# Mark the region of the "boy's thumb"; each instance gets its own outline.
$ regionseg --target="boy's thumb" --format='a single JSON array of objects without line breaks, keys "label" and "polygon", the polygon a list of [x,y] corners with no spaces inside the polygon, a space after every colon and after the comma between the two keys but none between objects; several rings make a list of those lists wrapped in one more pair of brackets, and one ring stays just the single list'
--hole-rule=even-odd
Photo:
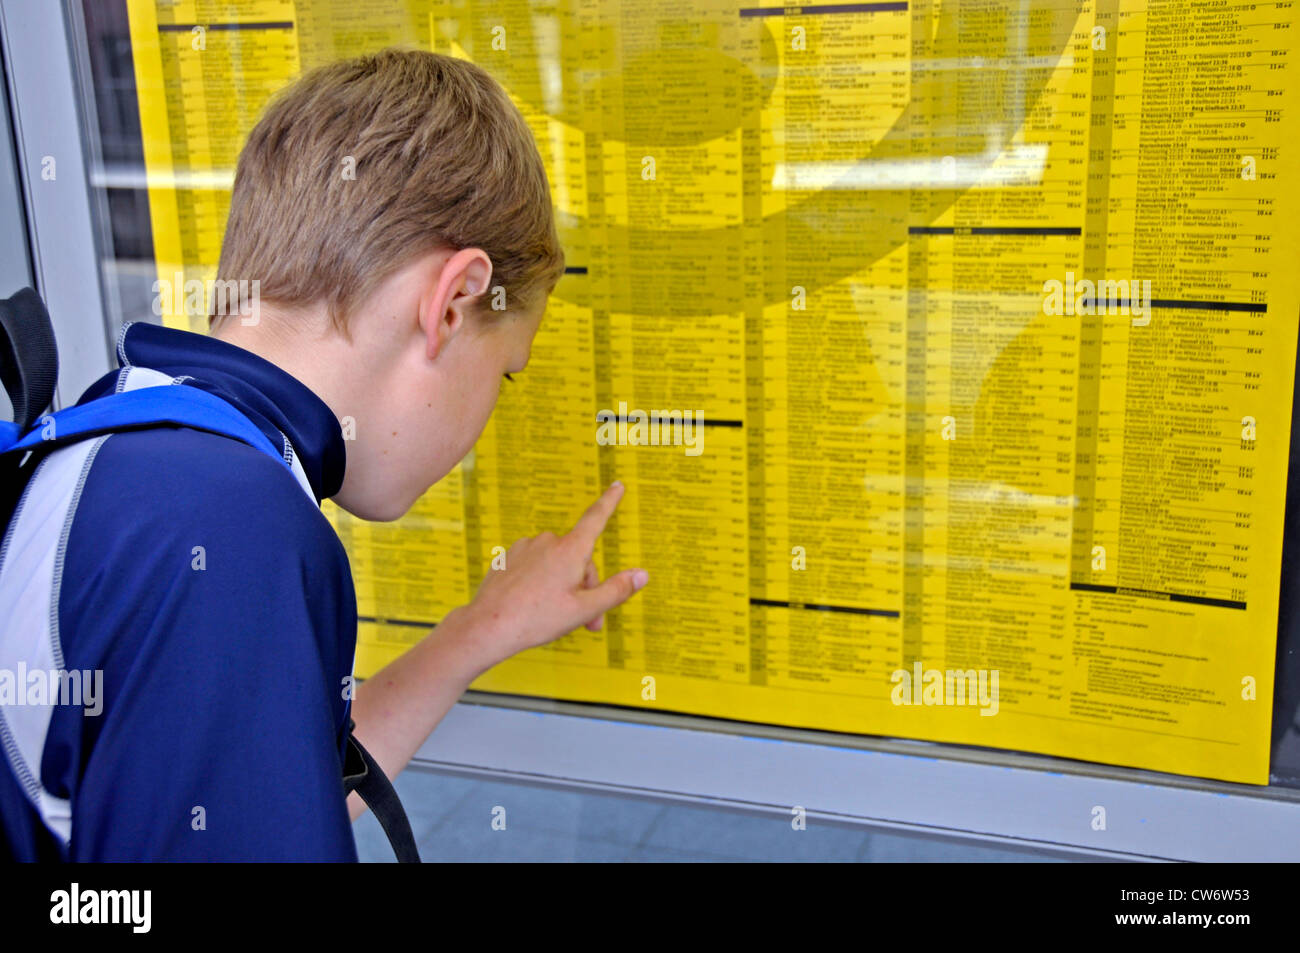
[{"label": "boy's thumb", "polygon": [[578,594],[584,608],[585,618],[593,618],[625,602],[648,583],[648,572],[643,569],[631,569],[622,571],[611,576],[598,586],[589,589],[581,590]]}]

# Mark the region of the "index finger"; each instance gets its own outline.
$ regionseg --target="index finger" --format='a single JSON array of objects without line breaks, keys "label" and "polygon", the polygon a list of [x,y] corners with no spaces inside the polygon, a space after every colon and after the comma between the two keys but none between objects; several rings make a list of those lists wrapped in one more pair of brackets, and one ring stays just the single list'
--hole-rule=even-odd
[{"label": "index finger", "polygon": [[608,521],[615,511],[623,495],[625,489],[621,481],[615,481],[582,515],[567,536],[583,544],[588,552],[593,549],[596,541],[605,528]]}]

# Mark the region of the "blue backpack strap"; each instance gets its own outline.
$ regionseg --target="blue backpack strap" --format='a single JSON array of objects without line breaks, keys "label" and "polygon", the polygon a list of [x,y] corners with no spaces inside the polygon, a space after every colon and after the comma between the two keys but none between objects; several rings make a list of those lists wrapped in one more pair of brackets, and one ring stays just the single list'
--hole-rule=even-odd
[{"label": "blue backpack strap", "polygon": [[183,426],[229,437],[261,451],[289,467],[282,450],[276,448],[265,434],[226,400],[195,387],[177,385],[142,388],[113,394],[42,417],[24,436],[16,424],[0,421],[0,455],[22,452],[52,445],[56,446],[102,434],[167,425]]}]

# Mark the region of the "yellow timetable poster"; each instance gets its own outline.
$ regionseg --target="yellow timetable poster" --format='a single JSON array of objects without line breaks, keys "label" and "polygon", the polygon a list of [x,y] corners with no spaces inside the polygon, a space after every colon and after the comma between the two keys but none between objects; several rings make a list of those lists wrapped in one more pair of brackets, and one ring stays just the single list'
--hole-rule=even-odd
[{"label": "yellow timetable poster", "polygon": [[[783,725],[994,746],[1243,782],[1266,783],[1289,431],[1297,332],[1300,106],[1295,3],[1227,0],[890,0],[791,7],[708,0],[384,0],[131,0],[129,7],[159,275],[213,276],[237,151],[268,96],[304,68],[397,43],[468,58],[498,77],[530,122],[547,165],[568,262],[525,373],[509,385],[476,451],[397,524],[367,524],[326,506],[351,555],[361,616],[358,675],[370,675],[472,595],[497,549],[541,530],[563,531],[614,478],[630,489],[596,556],[604,570],[645,566],[652,584],[596,633],[581,631],[504,663],[476,682],[478,689],[668,710]],[[703,424],[660,446],[598,438],[598,419],[640,412],[699,414]],[[167,323],[204,330],[202,318],[169,312]]]}]

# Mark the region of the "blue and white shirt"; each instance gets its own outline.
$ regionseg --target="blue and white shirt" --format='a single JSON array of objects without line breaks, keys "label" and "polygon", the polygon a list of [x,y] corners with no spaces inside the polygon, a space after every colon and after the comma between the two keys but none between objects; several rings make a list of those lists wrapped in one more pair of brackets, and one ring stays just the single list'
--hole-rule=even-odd
[{"label": "blue and white shirt", "polygon": [[[78,403],[139,385],[200,387],[232,403],[284,451],[291,468],[232,438],[169,426],[89,438],[52,452],[40,463],[9,522],[0,556],[0,833],[9,853],[21,860],[357,860],[341,781],[356,635],[355,595],[346,552],[318,505],[342,486],[346,451],[339,423],[327,405],[291,375],[244,349],[201,335],[136,322],[123,330],[116,349],[120,367],[91,386]],[[88,704],[56,704],[16,683],[17,674],[55,671],[103,674],[97,714]]]}]

